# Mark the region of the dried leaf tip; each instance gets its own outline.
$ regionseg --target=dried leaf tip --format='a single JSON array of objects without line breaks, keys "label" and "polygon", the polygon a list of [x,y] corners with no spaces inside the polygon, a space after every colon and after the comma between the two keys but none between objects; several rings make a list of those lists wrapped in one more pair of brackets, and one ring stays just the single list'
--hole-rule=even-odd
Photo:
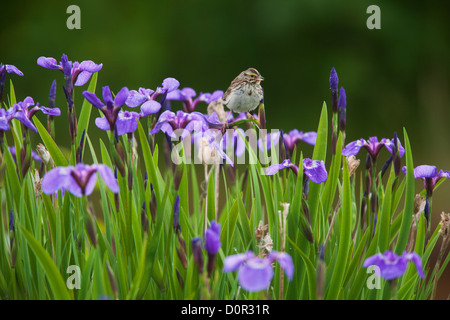
[{"label": "dried leaf tip", "polygon": [[439,231],[439,232],[443,238],[447,238],[449,236],[450,232],[450,214],[442,212],[441,215],[441,220],[439,224],[441,227]]},{"label": "dried leaf tip", "polygon": [[353,156],[353,155],[346,158],[347,160],[349,171],[349,176],[351,176],[354,174],[360,163],[360,160],[358,159],[355,158],[357,157]]}]

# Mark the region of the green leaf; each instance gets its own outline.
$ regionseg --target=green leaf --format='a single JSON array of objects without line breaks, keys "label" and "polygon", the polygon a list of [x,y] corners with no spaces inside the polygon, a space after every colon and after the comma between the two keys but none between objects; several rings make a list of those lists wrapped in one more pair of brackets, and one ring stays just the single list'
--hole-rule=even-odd
[{"label": "green leaf", "polygon": [[[327,143],[328,128],[327,107],[324,101],[323,105],[318,126],[316,143],[314,149],[313,156],[313,160],[321,160],[325,161],[326,157]],[[310,183],[308,198],[309,205],[311,216],[311,223],[313,230],[316,230],[316,223],[318,223],[319,217],[319,200],[322,184]]]},{"label": "green leaf", "polygon": [[317,136],[315,145],[313,153],[313,160],[321,160],[325,161],[326,159],[327,144],[328,126],[327,104],[324,101],[322,108],[317,131]]},{"label": "green leaf", "polygon": [[142,278],[144,274],[145,270],[145,263],[146,265],[145,255],[147,248],[147,239],[146,239],[142,248],[142,250],[140,254],[140,259],[139,257],[140,262],[136,273],[130,287],[130,291],[128,293],[127,300],[132,300],[136,299],[136,296],[140,287]]},{"label": "green leaf", "polygon": [[317,283],[316,274],[316,270],[312,263],[306,254],[288,237],[287,238],[287,239],[295,250],[299,253],[304,263],[305,263],[308,277],[308,284],[310,299],[315,299],[317,290],[316,289],[316,281]]},{"label": "green leaf", "polygon": [[[12,191],[11,189],[12,194],[16,195],[20,195],[21,186],[18,178],[16,165],[10,152],[8,148],[4,155],[6,164],[6,179],[9,183],[11,187]],[[18,209],[20,201],[20,197],[18,196],[13,197],[13,198]]]},{"label": "green leaf", "polygon": [[[341,155],[343,144],[343,137],[341,132],[339,135],[336,147],[336,154],[332,158],[330,169],[327,180],[325,183],[324,192],[322,193],[321,200],[323,204],[324,208],[322,217],[322,221],[326,221],[327,218],[330,213],[333,202],[335,197],[338,181],[339,175],[341,171]],[[324,234],[327,230],[322,230]]]},{"label": "green leaf", "polygon": [[221,242],[224,247],[225,254],[231,254],[231,247],[230,243],[232,242],[234,238],[235,228],[237,220],[239,210],[238,206],[237,201],[234,201],[230,211],[225,215],[220,216],[227,219],[221,223],[222,227],[221,238]]},{"label": "green leaf", "polygon": [[19,225],[19,227],[27,242],[34,253],[36,257],[43,267],[51,288],[54,295],[55,300],[71,300],[72,298],[68,291],[65,283],[63,279],[61,274],[53,261],[48,253],[41,245],[33,236],[30,232]]},{"label": "green leaf", "polygon": [[392,166],[391,171],[388,182],[386,186],[386,191],[383,200],[381,204],[381,209],[380,214],[377,220],[376,226],[375,239],[377,240],[378,248],[379,252],[384,252],[389,249],[390,232],[391,218],[391,212],[392,186],[394,182],[395,176],[394,171]]},{"label": "green leaf", "polygon": [[[145,165],[147,171],[148,177],[148,183],[153,185],[154,190],[158,205],[162,202],[162,190],[165,186],[164,182],[157,173],[157,167],[152,156],[146,135],[142,126],[140,122],[138,122],[138,129],[140,140],[140,142],[143,154]],[[156,148],[155,153],[156,155]]]},{"label": "green leaf", "polygon": [[68,163],[66,159],[57,145],[51,137],[47,131],[47,130],[40,122],[37,117],[33,117],[33,121],[38,131],[41,138],[44,143],[54,162],[55,166],[68,166]]},{"label": "green leaf", "polygon": [[[253,242],[252,230],[251,228],[249,219],[246,211],[242,201],[238,201],[239,207],[239,218],[240,224],[237,224],[237,227],[240,227],[242,230],[242,242],[244,246],[244,248],[248,248]],[[242,198],[242,193],[241,196]]]},{"label": "green leaf", "polygon": [[209,176],[208,184],[207,199],[207,216],[209,221],[216,220],[215,203],[215,183],[214,179],[215,175],[215,170],[219,169],[216,166]]},{"label": "green leaf", "polygon": [[406,176],[406,188],[405,201],[402,220],[398,237],[397,244],[395,248],[396,254],[400,255],[405,249],[407,244],[410,231],[411,224],[411,220],[414,212],[415,190],[415,185],[414,170],[413,161],[409,138],[407,134],[406,129],[404,129],[404,137],[406,164],[407,171]]},{"label": "green leaf", "polygon": [[339,238],[337,258],[335,264],[330,284],[330,288],[327,295],[327,299],[337,299],[341,290],[346,268],[348,261],[348,255],[351,239],[351,189],[348,165],[345,160],[343,163],[343,188],[341,198],[342,196],[342,206],[339,212]]},{"label": "green leaf", "polygon": [[[13,121],[12,124],[12,131],[15,137],[20,137],[15,145],[17,151],[22,147],[22,141],[21,137],[23,136],[22,134],[21,123],[18,121]],[[10,107],[17,103],[15,92],[15,91],[12,80],[10,80]]]}]

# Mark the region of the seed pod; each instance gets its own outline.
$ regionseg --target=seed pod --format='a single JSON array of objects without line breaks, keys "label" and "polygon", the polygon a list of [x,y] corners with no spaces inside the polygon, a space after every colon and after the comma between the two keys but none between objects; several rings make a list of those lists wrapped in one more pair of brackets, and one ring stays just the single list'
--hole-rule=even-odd
[{"label": "seed pod", "polygon": [[42,145],[41,143],[37,145],[36,150],[38,154],[42,160],[45,165],[46,165],[52,160],[51,157],[49,153],[43,144]]}]

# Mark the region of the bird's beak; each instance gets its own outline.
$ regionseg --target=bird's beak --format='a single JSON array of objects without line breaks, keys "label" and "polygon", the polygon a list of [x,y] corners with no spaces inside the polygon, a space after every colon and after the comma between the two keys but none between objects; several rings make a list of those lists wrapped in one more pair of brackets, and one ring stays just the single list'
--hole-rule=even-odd
[{"label": "bird's beak", "polygon": [[264,77],[262,76],[260,76],[256,78],[256,81],[263,81],[264,79]]}]

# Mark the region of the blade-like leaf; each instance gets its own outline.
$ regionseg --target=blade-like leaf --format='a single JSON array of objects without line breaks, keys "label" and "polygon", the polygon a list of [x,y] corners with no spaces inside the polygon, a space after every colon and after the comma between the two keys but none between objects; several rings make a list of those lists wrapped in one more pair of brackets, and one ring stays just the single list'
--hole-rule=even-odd
[{"label": "blade-like leaf", "polygon": [[68,166],[68,162],[55,142],[51,137],[48,132],[46,128],[41,124],[37,117],[33,117],[33,121],[35,125],[38,130],[40,136],[52,158],[54,162],[55,166]]},{"label": "blade-like leaf", "polygon": [[25,238],[30,247],[34,253],[37,259],[41,264],[49,281],[52,292],[56,300],[68,300],[72,299],[72,298],[68,291],[65,283],[63,279],[61,274],[53,261],[48,253],[41,245],[33,236],[30,232],[19,225],[19,227]]}]

